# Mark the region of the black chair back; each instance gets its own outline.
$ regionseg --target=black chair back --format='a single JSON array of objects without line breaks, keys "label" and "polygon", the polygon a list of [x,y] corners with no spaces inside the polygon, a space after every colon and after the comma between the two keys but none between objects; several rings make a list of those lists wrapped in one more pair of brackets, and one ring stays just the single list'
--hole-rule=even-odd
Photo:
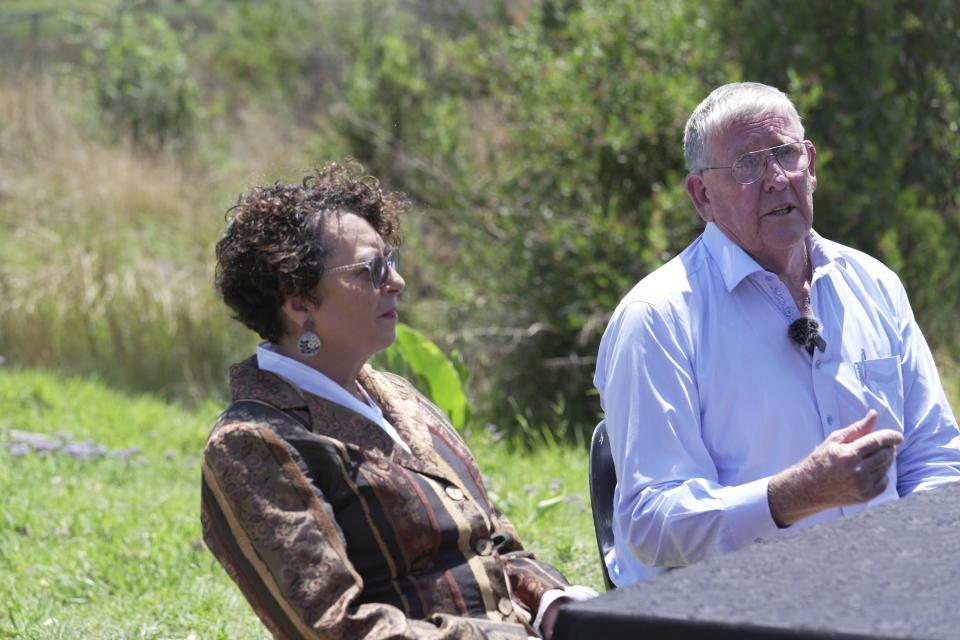
[{"label": "black chair back", "polygon": [[615,470],[604,421],[601,421],[594,430],[591,442],[589,462],[589,480],[590,496],[596,537],[604,581],[608,591],[616,587],[610,579],[604,559],[606,555],[614,546],[612,527],[613,507],[613,496],[617,481]]}]

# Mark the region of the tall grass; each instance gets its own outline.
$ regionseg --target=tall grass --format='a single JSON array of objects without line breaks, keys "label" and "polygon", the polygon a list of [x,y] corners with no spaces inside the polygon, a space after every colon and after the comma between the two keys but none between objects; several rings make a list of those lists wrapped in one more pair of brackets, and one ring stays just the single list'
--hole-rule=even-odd
[{"label": "tall grass", "polygon": [[227,364],[249,349],[254,337],[231,320],[212,288],[212,247],[223,227],[223,213],[244,185],[263,177],[259,162],[288,167],[292,153],[286,148],[286,165],[276,161],[283,151],[244,131],[264,127],[263,115],[239,120],[236,140],[256,143],[257,154],[241,147],[228,150],[224,161],[210,164],[168,154],[144,156],[127,145],[106,145],[93,131],[85,129],[70,104],[76,96],[33,78],[18,83],[0,79],[0,224],[5,231],[0,236],[0,351],[10,362],[92,373],[129,388],[201,397],[222,380]]}]

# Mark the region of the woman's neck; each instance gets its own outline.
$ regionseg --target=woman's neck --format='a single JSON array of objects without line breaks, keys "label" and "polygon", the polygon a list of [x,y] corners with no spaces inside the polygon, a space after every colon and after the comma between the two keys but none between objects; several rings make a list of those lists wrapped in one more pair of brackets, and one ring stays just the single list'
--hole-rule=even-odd
[{"label": "woman's neck", "polygon": [[322,345],[320,352],[313,356],[306,356],[299,352],[296,338],[288,337],[275,344],[277,352],[282,355],[320,372],[363,402],[367,400],[359,388],[358,375],[366,361],[356,362],[342,354],[338,354],[335,349],[327,345]]}]

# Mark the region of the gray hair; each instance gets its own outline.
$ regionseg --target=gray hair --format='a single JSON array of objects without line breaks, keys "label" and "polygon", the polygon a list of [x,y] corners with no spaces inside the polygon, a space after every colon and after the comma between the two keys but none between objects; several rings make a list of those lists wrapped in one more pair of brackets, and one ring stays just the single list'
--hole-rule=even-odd
[{"label": "gray hair", "polygon": [[723,85],[713,90],[696,108],[686,123],[684,138],[684,155],[688,170],[693,173],[707,165],[710,152],[709,143],[729,125],[744,118],[754,118],[772,113],[777,113],[790,117],[799,127],[803,138],[803,128],[796,108],[785,93],[774,87],[756,82],[741,82]]}]

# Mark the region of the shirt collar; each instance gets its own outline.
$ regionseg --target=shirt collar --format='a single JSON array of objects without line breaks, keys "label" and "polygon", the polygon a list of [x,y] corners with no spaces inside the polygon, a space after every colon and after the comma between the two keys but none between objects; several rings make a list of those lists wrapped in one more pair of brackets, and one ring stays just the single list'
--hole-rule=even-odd
[{"label": "shirt collar", "polygon": [[385,422],[382,412],[379,407],[363,403],[323,373],[277,352],[274,345],[265,341],[257,347],[257,363],[260,369],[272,372],[288,380],[303,390],[347,408],[365,417],[375,424],[381,425]]},{"label": "shirt collar", "polygon": [[836,244],[825,239],[814,230],[812,228],[807,237],[807,243],[813,271],[812,280],[814,280],[831,270],[836,262],[843,260],[843,256]]},{"label": "shirt collar", "polygon": [[[719,268],[728,292],[732,291],[745,277],[757,272],[764,272],[763,268],[737,244],[723,233],[714,223],[708,222],[702,237],[709,253]],[[840,252],[830,243],[821,237],[818,233],[811,229],[806,239],[807,246],[810,254],[814,280],[831,267],[834,262],[842,257]]]},{"label": "shirt collar", "polygon": [[762,267],[739,246],[729,238],[713,222],[708,222],[702,237],[709,253],[719,268],[728,292],[732,291],[744,278],[758,271],[763,271]]}]

